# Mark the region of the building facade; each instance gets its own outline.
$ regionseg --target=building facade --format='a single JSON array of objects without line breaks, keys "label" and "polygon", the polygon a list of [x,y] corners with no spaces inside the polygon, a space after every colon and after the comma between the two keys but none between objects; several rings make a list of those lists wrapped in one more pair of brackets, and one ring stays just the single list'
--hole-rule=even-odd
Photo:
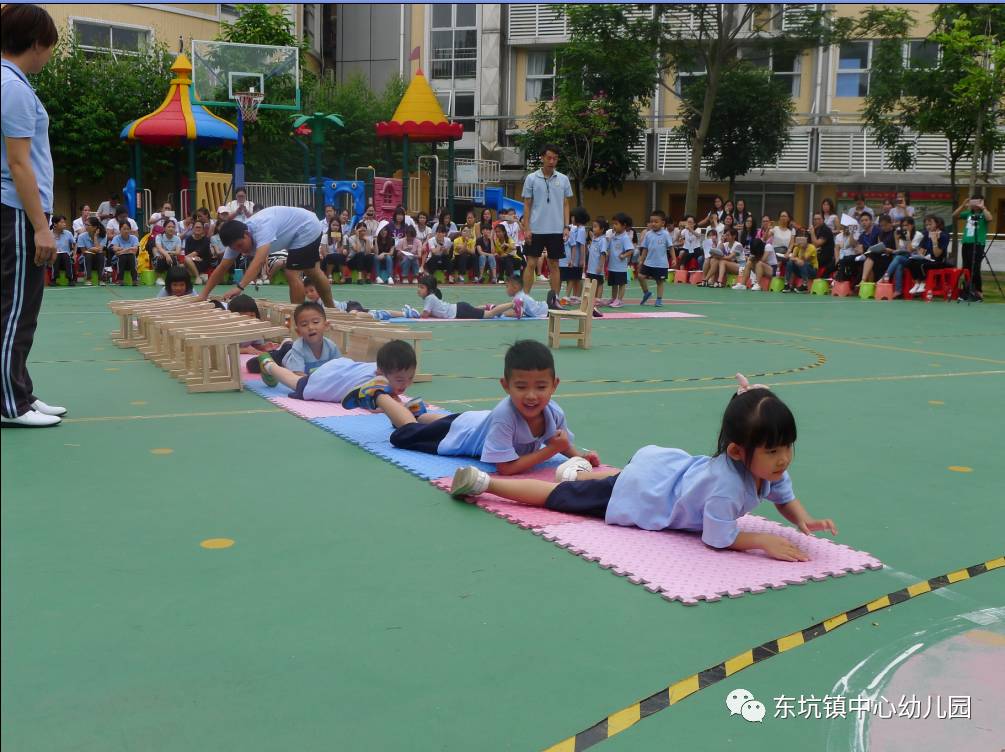
[{"label": "building facade", "polygon": [[[555,96],[555,52],[569,39],[566,21],[547,4],[413,4],[382,6],[335,6],[338,46],[328,57],[339,76],[361,70],[377,89],[395,72],[407,77],[422,68],[449,116],[465,124],[465,138],[458,146],[458,155],[499,161],[510,195],[515,195],[525,173],[525,158],[515,141],[537,101]],[[949,194],[947,144],[939,136],[922,136],[916,141],[917,165],[909,173],[889,169],[883,151],[862,127],[860,114],[869,84],[872,42],[864,41],[837,46],[815,48],[798,55],[751,59],[790,85],[797,115],[789,144],[777,163],[737,179],[736,192],[752,211],[775,214],[784,207],[803,223],[824,196],[837,200],[839,208],[850,203],[855,192],[862,191],[875,203],[899,190],[909,191],[917,207],[946,214],[958,199]],[[589,192],[584,201],[592,214],[623,210],[638,218],[655,206],[670,210],[675,217],[682,213],[690,153],[670,132],[678,120],[678,98],[659,89],[645,115],[650,125],[645,139],[634,147],[645,168],[615,196]],[[988,203],[1003,233],[1005,205],[1005,151],[986,156],[980,170],[988,180]],[[906,62],[921,62],[936,53],[921,41],[931,29],[930,17],[935,4],[908,6],[916,21],[915,39],[903,48]],[[702,206],[728,187],[705,176],[701,188]],[[868,5],[835,4],[828,7],[838,16],[858,16]],[[682,13],[679,23],[692,22]],[[784,33],[784,15],[777,32]]]}]

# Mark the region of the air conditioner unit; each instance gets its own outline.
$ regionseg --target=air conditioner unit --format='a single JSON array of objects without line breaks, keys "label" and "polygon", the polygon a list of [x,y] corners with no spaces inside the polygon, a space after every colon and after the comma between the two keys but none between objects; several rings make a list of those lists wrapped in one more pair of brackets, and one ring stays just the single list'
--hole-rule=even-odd
[{"label": "air conditioner unit", "polygon": [[522,168],[526,165],[525,149],[518,147],[501,147],[499,150],[499,159],[501,166],[506,167],[508,166]]}]

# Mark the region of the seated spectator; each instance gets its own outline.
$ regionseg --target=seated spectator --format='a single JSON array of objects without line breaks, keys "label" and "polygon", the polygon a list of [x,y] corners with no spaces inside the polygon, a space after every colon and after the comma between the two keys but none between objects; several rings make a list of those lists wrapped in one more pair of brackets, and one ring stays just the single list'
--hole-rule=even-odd
[{"label": "seated spectator", "polygon": [[850,215],[861,223],[861,216],[868,214],[871,220],[875,220],[875,211],[866,205],[864,196],[861,192],[855,195],[855,204],[849,211]]},{"label": "seated spectator", "polygon": [[[167,219],[164,224],[164,231],[155,238],[153,265],[154,270],[158,272],[165,272],[175,265],[184,264],[185,256],[183,242],[177,232],[177,223],[172,219]],[[164,280],[158,279],[158,284],[164,284]]]},{"label": "seated spectator", "polygon": [[896,246],[896,251],[890,264],[880,281],[887,282],[892,278],[894,282],[894,298],[902,297],[903,283],[903,272],[907,265],[909,259],[915,255],[921,253],[920,246],[923,237],[921,232],[916,230],[913,218],[905,217],[894,231]]},{"label": "seated spectator", "polygon": [[864,251],[865,258],[863,267],[862,282],[874,282],[874,274],[884,275],[891,262],[896,251],[896,239],[892,220],[888,214],[881,214],[879,220],[879,228],[877,240]]},{"label": "seated spectator", "polygon": [[350,270],[359,272],[360,276],[356,284],[369,283],[373,281],[375,261],[375,252],[373,240],[369,235],[368,225],[362,219],[356,226],[355,231],[347,242],[347,256],[346,265]]},{"label": "seated spectator", "polygon": [[204,284],[212,267],[212,252],[210,239],[206,232],[206,224],[197,219],[193,222],[191,235],[185,239],[183,261],[185,266],[196,281]]},{"label": "seated spectator", "polygon": [[227,209],[230,219],[239,219],[243,220],[251,217],[255,210],[255,206],[253,202],[249,201],[247,197],[247,191],[243,187],[237,189],[234,194],[235,198],[227,204]]},{"label": "seated spectator", "polygon": [[909,291],[910,296],[926,293],[926,279],[928,271],[949,267],[948,259],[949,235],[945,230],[943,219],[935,215],[927,215],[925,219],[925,231],[916,251],[908,260],[907,265],[910,272],[917,284]]},{"label": "seated spectator", "polygon": [[404,236],[396,241],[395,250],[399,260],[399,282],[407,279],[409,284],[413,284],[420,272],[419,265],[419,260],[422,253],[422,243],[418,240],[416,226],[406,225]]},{"label": "seated spectator", "polygon": [[811,227],[809,233],[809,242],[816,247],[819,267],[825,277],[832,277],[836,267],[837,259],[834,234],[831,228],[827,225],[821,212],[817,212],[813,215]]},{"label": "seated spectator", "polygon": [[79,235],[81,232],[85,232],[91,215],[91,210],[89,205],[86,204],[81,207],[81,213],[79,217],[73,220],[72,229],[75,235]]},{"label": "seated spectator", "polygon": [[[816,277],[818,264],[817,257],[817,249],[810,243],[807,231],[799,228],[795,233],[793,248],[786,256],[786,285],[781,292],[809,292],[809,281]],[[802,286],[798,283],[797,276],[802,282]]]}]

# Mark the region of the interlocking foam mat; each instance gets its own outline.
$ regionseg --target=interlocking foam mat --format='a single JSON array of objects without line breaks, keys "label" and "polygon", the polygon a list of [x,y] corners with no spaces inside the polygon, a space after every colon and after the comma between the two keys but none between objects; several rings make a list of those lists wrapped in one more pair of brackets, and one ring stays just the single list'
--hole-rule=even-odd
[{"label": "interlocking foam mat", "polygon": [[[673,311],[652,311],[628,312],[615,309],[605,308],[601,310],[603,318],[614,319],[677,318],[703,318],[704,315]],[[518,319],[506,317],[497,317],[486,319],[443,319],[429,318],[423,319],[393,318],[388,321],[392,323],[402,323],[419,324],[449,322],[512,322],[547,321],[547,317],[537,318],[524,318]]]},{"label": "interlocking foam mat", "polygon": [[[868,554],[823,538],[802,535],[794,529],[752,514],[740,519],[740,528],[747,532],[769,532],[790,538],[812,558],[809,562],[783,562],[770,559],[761,552],[716,551],[704,545],[697,534],[674,531],[654,532],[605,524],[600,520],[575,516],[540,508],[518,505],[488,493],[473,501],[482,509],[530,531],[581,557],[647,588],[665,599],[689,605],[718,600],[723,596],[735,597],[831,577],[881,568],[881,562]],[[390,445],[391,422],[384,415],[361,410],[346,410],[337,404],[289,399],[285,387],[268,388],[255,374],[244,374],[244,387],[278,406],[447,491],[453,474],[460,466],[473,465],[492,474],[496,466],[466,457],[448,457],[398,449]],[[553,480],[554,468],[566,459],[561,454],[522,476]]]}]

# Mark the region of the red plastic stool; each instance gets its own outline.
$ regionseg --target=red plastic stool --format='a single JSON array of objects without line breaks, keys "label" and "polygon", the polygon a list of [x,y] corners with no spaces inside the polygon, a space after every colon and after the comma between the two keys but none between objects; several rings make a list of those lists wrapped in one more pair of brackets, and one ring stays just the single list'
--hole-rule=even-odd
[{"label": "red plastic stool", "polygon": [[846,297],[851,296],[852,290],[851,281],[835,281],[831,289],[831,296]]},{"label": "red plastic stool", "polygon": [[929,302],[936,296],[940,296],[947,301],[957,299],[959,294],[959,281],[961,276],[966,278],[969,283],[971,277],[970,271],[966,269],[945,268],[928,271],[926,278],[926,298]]},{"label": "red plastic stool", "polygon": [[770,290],[771,282],[772,278],[768,276],[763,276],[759,278],[758,283],[760,287],[762,292],[767,292]]},{"label": "red plastic stool", "polygon": [[674,282],[679,283],[688,284],[688,271],[686,270],[680,269],[675,271],[674,276]]},{"label": "red plastic stool", "polygon": [[894,293],[894,287],[892,282],[880,282],[876,284],[875,293],[875,300],[892,300]]},{"label": "red plastic stool", "polygon": [[696,285],[704,281],[703,271],[699,270],[690,272],[688,280],[691,285]]}]

